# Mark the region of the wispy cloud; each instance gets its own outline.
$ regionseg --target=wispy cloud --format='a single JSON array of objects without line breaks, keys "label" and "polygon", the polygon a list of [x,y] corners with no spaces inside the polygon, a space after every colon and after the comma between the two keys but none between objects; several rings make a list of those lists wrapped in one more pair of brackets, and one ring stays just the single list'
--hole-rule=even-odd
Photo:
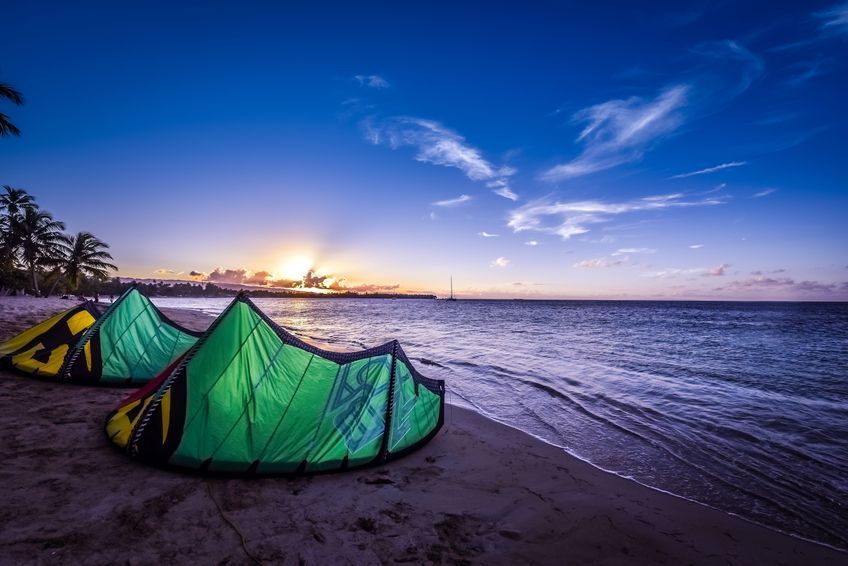
[{"label": "wispy cloud", "polygon": [[573,122],[585,125],[575,141],[584,144],[583,152],[572,161],[552,167],[543,174],[544,179],[554,181],[576,177],[596,172],[640,159],[650,144],[659,138],[676,130],[683,122],[683,116],[680,111],[686,104],[690,86],[683,84],[666,87],[652,99],[647,100],[639,97],[612,100],[583,109],[574,114]]},{"label": "wispy cloud", "polygon": [[355,116],[362,116],[363,114],[374,110],[375,105],[358,97],[351,97],[341,102],[342,108],[339,113],[339,116],[344,119],[349,119]]},{"label": "wispy cloud", "polygon": [[677,79],[658,88],[653,96],[636,96],[611,100],[590,106],[578,111],[572,115],[572,122],[583,126],[575,141],[583,146],[582,151],[576,158],[548,169],[540,176],[546,180],[555,181],[589,174],[639,160],[661,140],[672,135],[686,122],[714,113],[730,100],[744,92],[763,74],[765,67],[763,59],[736,41],[720,40],[700,43],[691,48],[688,57],[691,65],[679,75]]},{"label": "wispy cloud", "polygon": [[538,241],[532,240],[525,242],[525,245],[530,246],[537,246],[539,245]]},{"label": "wispy cloud", "polygon": [[761,198],[769,195],[774,193],[778,190],[774,188],[769,188],[756,193],[751,197],[754,198]]},{"label": "wispy cloud", "polygon": [[165,268],[162,268],[155,270],[154,273],[160,275],[179,275],[183,273],[182,271],[178,272],[172,269]]},{"label": "wispy cloud", "polygon": [[491,267],[504,268],[508,266],[511,261],[505,257],[497,257],[490,265]]},{"label": "wispy cloud", "polygon": [[784,295],[812,298],[818,297],[826,299],[844,298],[848,297],[848,282],[836,283],[827,283],[809,280],[797,281],[788,277],[771,277],[761,275],[745,279],[732,281],[725,285],[713,290],[718,291],[769,292],[777,292]]},{"label": "wispy cloud", "polygon": [[797,87],[815,78],[826,74],[829,70],[827,64],[819,60],[815,61],[807,61],[798,63],[792,67],[795,72],[786,82],[790,86]]},{"label": "wispy cloud", "polygon": [[755,125],[769,126],[783,124],[794,119],[798,118],[800,114],[796,112],[784,112],[782,113],[772,114],[754,122]]},{"label": "wispy cloud", "polygon": [[[719,67],[710,72],[708,82],[718,80],[720,84],[717,91],[705,94],[721,99],[738,95],[748,89],[756,79],[762,75],[765,68],[765,63],[761,58],[739,43],[731,40],[722,40],[702,43],[693,48],[692,52],[697,55],[713,62],[724,70],[719,72]],[[726,78],[718,79],[719,75],[727,72],[726,65],[733,65],[735,82],[729,83]]]},{"label": "wispy cloud", "polygon": [[778,45],[769,49],[769,51],[778,52],[803,48],[814,45],[821,41],[825,40],[848,33],[848,1],[843,3],[834,5],[828,9],[812,13],[811,18],[818,23],[815,34],[792,41]]},{"label": "wispy cloud", "polygon": [[652,248],[646,248],[622,248],[618,250],[611,255],[615,256],[619,256],[633,254],[653,254],[657,252],[657,250]]},{"label": "wispy cloud", "polygon": [[733,281],[727,284],[727,288],[739,288],[737,289],[748,288],[777,287],[789,286],[794,284],[794,280],[790,278],[776,278],[761,276],[758,276],[747,279]]},{"label": "wispy cloud", "polygon": [[764,66],[762,59],[737,42],[726,40],[701,43],[690,50],[697,62],[676,81],[659,89],[653,97],[634,97],[611,100],[582,109],[572,116],[572,122],[584,126],[575,141],[583,145],[582,152],[571,161],[554,166],[543,173],[542,178],[553,181],[577,177],[640,160],[649,149],[662,139],[672,134],[688,120],[714,111],[718,107],[748,89],[763,72]]},{"label": "wispy cloud", "polygon": [[518,196],[510,189],[509,178],[516,173],[516,169],[508,166],[497,166],[483,157],[480,150],[468,144],[462,136],[435,121],[411,117],[394,117],[378,122],[368,119],[363,122],[366,139],[376,145],[386,144],[393,149],[410,145],[418,150],[414,158],[418,161],[459,169],[472,181],[484,182],[497,194],[511,200],[517,200]]},{"label": "wispy cloud", "polygon": [[746,165],[747,161],[733,161],[686,173],[678,174],[669,178],[673,179],[677,179],[690,177],[698,175],[708,174],[730,168],[740,167]]},{"label": "wispy cloud", "polygon": [[659,271],[650,272],[643,274],[646,276],[664,279],[673,278],[680,276],[687,276],[696,275],[704,277],[721,277],[725,275],[726,271],[730,264],[721,264],[711,267],[681,268],[672,267],[663,269]]},{"label": "wispy cloud", "polygon": [[828,9],[814,14],[821,22],[821,28],[823,31],[841,34],[848,33],[848,2],[835,5]]},{"label": "wispy cloud", "polygon": [[574,268],[588,269],[601,268],[607,268],[619,266],[625,264],[629,258],[625,257],[618,259],[612,259],[605,257],[596,258],[583,260],[573,264]]},{"label": "wispy cloud", "polygon": [[433,206],[446,207],[453,207],[461,205],[471,201],[472,197],[466,194],[462,194],[455,198],[451,199],[442,200],[431,203]]},{"label": "wispy cloud", "polygon": [[381,89],[388,88],[392,85],[384,78],[378,75],[360,75],[362,74],[353,76],[354,80],[358,82],[359,86]]},{"label": "wispy cloud", "polygon": [[477,234],[477,235],[485,238],[490,238],[499,237],[499,235],[486,232],[487,231],[483,231],[478,233]]},{"label": "wispy cloud", "polygon": [[691,249],[699,249],[705,246],[703,245],[705,244],[694,244],[687,246]]},{"label": "wispy cloud", "polygon": [[492,189],[494,193],[498,195],[513,201],[517,201],[519,197],[516,193],[512,191],[506,179],[498,179],[487,182],[486,186]]},{"label": "wispy cloud", "polygon": [[647,197],[625,202],[607,202],[594,200],[563,202],[551,202],[543,199],[531,202],[509,213],[508,226],[515,232],[532,231],[555,234],[565,239],[588,232],[591,225],[608,221],[612,217],[623,214],[644,211],[656,211],[665,209],[720,205],[728,201],[726,196],[718,196],[696,199],[688,199],[682,194],[673,194]]}]

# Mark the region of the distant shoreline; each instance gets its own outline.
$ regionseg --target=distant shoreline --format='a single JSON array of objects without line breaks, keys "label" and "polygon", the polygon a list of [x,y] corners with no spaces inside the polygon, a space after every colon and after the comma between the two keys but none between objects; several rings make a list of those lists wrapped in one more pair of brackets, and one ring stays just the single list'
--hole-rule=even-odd
[{"label": "distant shoreline", "polygon": [[422,299],[435,300],[437,295],[429,293],[366,292],[350,290],[334,290],[326,288],[318,288],[312,291],[293,289],[274,289],[240,284],[224,283],[153,280],[143,280],[117,277],[112,280],[99,285],[98,292],[100,297],[119,296],[129,288],[135,286],[149,297],[192,298],[231,298],[242,292],[246,292],[253,298],[286,298],[309,299],[326,298],[330,299],[347,298],[386,299]]}]

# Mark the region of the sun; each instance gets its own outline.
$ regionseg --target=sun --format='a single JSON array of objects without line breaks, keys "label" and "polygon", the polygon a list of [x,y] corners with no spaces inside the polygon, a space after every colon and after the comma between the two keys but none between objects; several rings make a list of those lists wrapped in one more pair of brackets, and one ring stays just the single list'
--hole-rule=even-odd
[{"label": "sun", "polygon": [[300,280],[309,270],[313,268],[313,258],[306,256],[293,256],[285,259],[275,273],[276,278],[292,280]]}]

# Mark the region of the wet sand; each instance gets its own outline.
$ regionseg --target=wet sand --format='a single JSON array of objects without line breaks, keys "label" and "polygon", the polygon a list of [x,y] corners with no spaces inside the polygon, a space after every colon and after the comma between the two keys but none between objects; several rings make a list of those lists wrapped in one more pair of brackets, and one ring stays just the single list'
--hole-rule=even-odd
[{"label": "wet sand", "polygon": [[[135,462],[111,446],[101,429],[108,410],[130,390],[57,384],[0,371],[0,563],[91,564],[210,563],[220,564],[439,563],[459,564],[848,564],[848,554],[754,525],[739,518],[668,495],[602,471],[528,435],[461,408],[448,407],[445,429],[428,445],[405,458],[385,466],[331,475],[290,479],[215,479],[157,469]],[[74,303],[62,300],[0,297],[0,341]],[[211,320],[205,313],[169,308],[166,313],[180,323],[202,330]]]}]

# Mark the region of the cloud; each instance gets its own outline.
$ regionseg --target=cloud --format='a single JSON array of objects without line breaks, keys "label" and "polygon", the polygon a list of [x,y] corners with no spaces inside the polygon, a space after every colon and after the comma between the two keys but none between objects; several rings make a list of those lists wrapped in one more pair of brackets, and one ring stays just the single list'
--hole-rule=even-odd
[{"label": "cloud", "polygon": [[[610,244],[614,243],[617,239],[617,237],[613,235],[607,234],[598,239],[593,239],[585,238],[580,241],[582,241],[593,244]],[[634,223],[630,225],[623,225],[627,228],[631,228],[641,223]],[[611,229],[617,229],[622,227],[619,226]]]},{"label": "cloud", "polygon": [[478,233],[476,235],[486,238],[500,237],[499,236],[498,234],[494,234],[483,231]]},{"label": "cloud", "polygon": [[487,182],[486,186],[492,189],[494,193],[498,195],[513,201],[518,201],[518,195],[511,190],[507,181],[503,179],[498,179],[496,180]]},{"label": "cloud", "polygon": [[[766,271],[765,273],[774,274],[778,274],[785,273],[787,270],[783,268],[778,268],[780,269],[769,270],[771,271]],[[751,271],[751,275],[763,275],[764,273],[762,270]]]},{"label": "cloud", "polygon": [[301,277],[297,279],[275,279],[270,271],[262,271],[252,272],[246,269],[226,269],[219,267],[209,274],[197,271],[191,271],[192,277],[211,282],[230,284],[251,285],[270,288],[297,290],[311,289],[342,292],[356,292],[369,293],[398,291],[399,284],[388,284],[360,283],[352,285],[347,284],[346,279],[335,275],[318,273],[315,269],[310,269]]},{"label": "cloud", "polygon": [[388,88],[392,85],[385,79],[378,75],[356,75],[352,78],[358,82],[359,86],[363,86],[380,89]]},{"label": "cloud", "polygon": [[659,278],[663,279],[689,275],[698,275],[704,277],[720,277],[725,275],[726,271],[730,264],[722,264],[712,267],[682,268],[668,268],[658,271],[644,274],[645,276]]},{"label": "cloud", "polygon": [[431,211],[429,214],[429,218],[432,222],[433,221],[437,220],[438,216],[437,215],[434,211]]},{"label": "cloud", "polygon": [[598,257],[600,258],[587,259],[573,264],[573,268],[595,269],[593,268],[608,268],[623,265],[630,259],[628,257],[612,260],[606,257]]},{"label": "cloud", "polygon": [[687,246],[691,249],[699,249],[705,246],[703,245],[705,244],[694,244]]},{"label": "cloud", "polygon": [[644,276],[664,279],[676,277],[682,275],[690,275],[704,272],[707,268],[675,268],[667,268],[657,271],[644,274]]},{"label": "cloud", "polygon": [[519,197],[511,190],[508,179],[518,171],[508,166],[499,167],[484,158],[479,150],[467,144],[463,137],[435,121],[412,117],[394,117],[375,124],[371,118],[363,122],[366,139],[377,146],[385,144],[395,150],[403,146],[411,146],[417,148],[416,161],[460,169],[471,181],[484,182],[497,194],[514,201]]},{"label": "cloud", "polygon": [[[277,279],[273,279],[273,274],[267,271],[263,271],[253,272],[244,268],[238,269],[227,269],[218,267],[203,278],[207,281],[216,283],[229,284],[267,286],[286,288],[294,288],[311,287],[316,285],[309,284],[303,279],[299,280]],[[313,272],[311,270],[306,277]]]},{"label": "cloud", "polygon": [[240,284],[241,285],[250,272],[245,269],[225,269],[221,267],[218,267],[207,276],[207,280],[213,282]]},{"label": "cloud", "polygon": [[471,196],[463,194],[455,198],[438,201],[431,203],[432,205],[442,207],[453,207],[461,205],[468,202],[472,200]]},{"label": "cloud", "polygon": [[577,177],[640,160],[658,142],[674,133],[687,121],[713,113],[730,100],[745,91],[764,71],[764,61],[737,42],[725,40],[701,43],[690,50],[695,63],[675,81],[662,87],[651,97],[635,97],[616,99],[593,105],[578,111],[572,117],[572,122],[584,126],[575,141],[583,146],[582,152],[571,161],[554,166],[541,175],[544,180],[555,181]]},{"label": "cloud", "polygon": [[[170,274],[179,274],[174,270],[165,268],[161,268],[154,271],[155,274],[163,275]],[[181,273],[183,272],[178,272]]]},{"label": "cloud", "polygon": [[848,33],[848,2],[834,5],[830,9],[815,13],[814,16],[821,20],[821,30],[827,33],[833,33],[837,34]]},{"label": "cloud", "polygon": [[738,167],[746,165],[747,161],[733,161],[691,172],[675,175],[669,178],[676,179],[685,178],[698,175],[708,174],[730,168]]},{"label": "cloud", "polygon": [[614,256],[618,256],[630,254],[653,254],[657,252],[657,250],[652,248],[622,248],[611,254]]},{"label": "cloud", "polygon": [[355,116],[361,116],[366,113],[374,110],[376,106],[372,103],[365,101],[358,97],[351,97],[341,102],[342,109],[339,114],[340,118],[349,119]]},{"label": "cloud", "polygon": [[531,202],[509,212],[508,226],[515,232],[532,231],[555,234],[565,239],[588,232],[591,225],[608,221],[611,217],[634,212],[664,210],[662,209],[720,205],[727,202],[727,197],[717,196],[692,200],[686,198],[682,193],[655,196],[617,203],[591,200],[564,202],[550,202],[544,199]]},{"label": "cloud", "polygon": [[[714,63],[716,66],[697,80],[702,84],[702,89],[709,89],[708,96],[719,96],[725,94],[722,98],[733,97],[747,90],[756,79],[763,73],[765,66],[762,59],[740,44],[731,40],[704,42],[692,49],[693,53]],[[733,65],[735,84],[731,85],[727,80],[728,70],[728,65]]]},{"label": "cloud", "polygon": [[797,73],[795,74],[786,81],[789,86],[796,87],[801,85],[816,77],[825,75],[829,70],[826,64],[822,63],[822,61],[807,61],[793,65],[793,69],[797,70]]},{"label": "cloud", "polygon": [[818,27],[816,35],[806,37],[782,44],[769,49],[772,52],[778,52],[812,46],[821,41],[837,37],[848,32],[848,1],[843,3],[834,5],[828,9],[812,13],[812,18],[818,21]]},{"label": "cloud", "polygon": [[508,266],[510,262],[511,261],[504,257],[499,257],[494,260],[493,261],[490,266],[493,267],[503,268]]},{"label": "cloud", "polygon": [[208,276],[205,272],[194,270],[193,270],[189,272],[189,276],[194,279],[199,280],[206,280],[207,276]]},{"label": "cloud", "polygon": [[756,276],[749,279],[733,281],[728,284],[725,288],[731,288],[744,289],[748,288],[781,287],[790,286],[794,284],[794,280],[790,278],[774,278],[762,276]]},{"label": "cloud", "polygon": [[754,122],[755,125],[770,126],[784,123],[798,118],[800,114],[795,112],[783,112],[785,113],[772,114]]},{"label": "cloud", "polygon": [[544,180],[554,181],[576,177],[596,172],[640,159],[651,143],[677,129],[683,122],[684,118],[680,111],[686,104],[690,86],[682,84],[664,88],[651,100],[636,97],[612,100],[582,109],[573,115],[572,122],[585,125],[575,141],[584,144],[583,152],[572,161],[552,167],[541,176]]},{"label": "cloud", "polygon": [[267,283],[273,279],[273,274],[267,271],[258,271],[249,276],[246,276],[243,281],[244,284],[251,285],[263,285]]},{"label": "cloud", "polygon": [[530,246],[537,246],[539,245],[538,241],[532,240],[525,242],[525,245]]},{"label": "cloud", "polygon": [[752,197],[753,198],[761,198],[769,195],[772,194],[777,191],[777,189],[771,188],[755,193]]},{"label": "cloud", "polygon": [[726,269],[731,265],[727,264],[721,264],[708,269],[703,275],[706,276],[724,276],[726,273]]},{"label": "cloud", "polygon": [[836,283],[826,283],[808,280],[798,281],[788,277],[770,277],[761,275],[745,279],[732,281],[726,285],[715,289],[717,291],[741,291],[745,292],[764,291],[769,291],[809,298],[821,298],[825,299],[848,298],[848,282]]}]

